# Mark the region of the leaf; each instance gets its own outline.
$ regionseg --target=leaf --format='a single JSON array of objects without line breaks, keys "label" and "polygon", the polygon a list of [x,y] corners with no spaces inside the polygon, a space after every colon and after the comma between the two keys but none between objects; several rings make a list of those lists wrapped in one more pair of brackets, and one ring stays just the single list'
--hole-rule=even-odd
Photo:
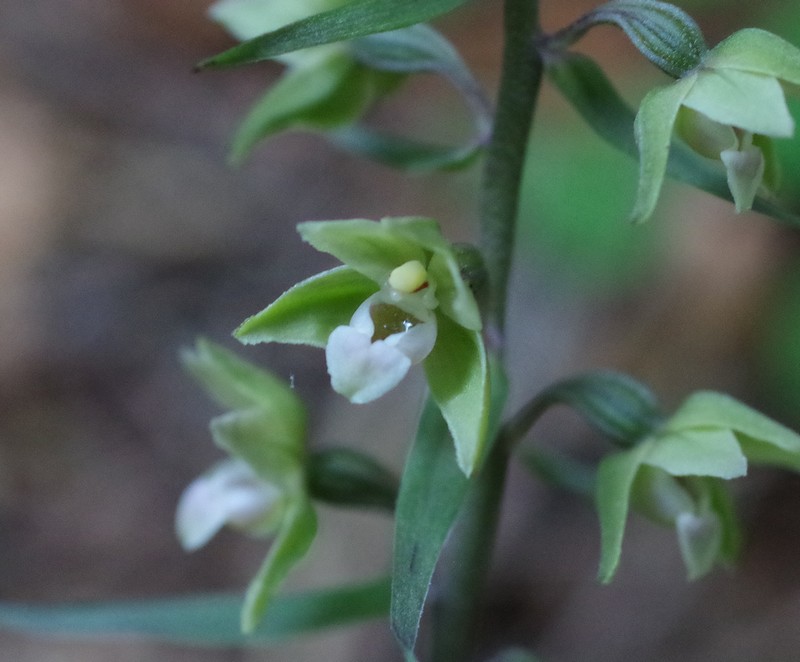
[{"label": "leaf", "polygon": [[747,471],[747,461],[734,434],[726,429],[693,429],[672,432],[656,436],[644,461],[648,465],[661,468],[673,476],[711,476],[728,479],[744,476]]},{"label": "leaf", "polygon": [[402,28],[427,21],[453,10],[466,2],[466,0],[354,0],[344,6],[303,19],[245,42],[198,64],[197,69],[223,67],[258,62],[289,52],[320,45]]},{"label": "leaf", "polygon": [[275,593],[289,572],[307,553],[316,535],[317,527],[316,514],[308,501],[302,496],[288,506],[278,535],[272,543],[268,554],[259,571],[248,587],[241,615],[242,632],[253,633],[267,610]]},{"label": "leaf", "polygon": [[598,467],[596,501],[601,531],[601,557],[598,578],[602,583],[610,582],[616,571],[620,558],[632,487],[643,458],[649,450],[647,443],[643,443],[629,450],[609,456],[603,459]]},{"label": "leaf", "polygon": [[432,397],[440,409],[453,438],[458,464],[465,475],[470,476],[481,463],[485,454],[489,419],[489,405],[490,385],[487,355],[480,332],[466,329],[444,315],[438,315],[438,336],[433,350],[423,362]]},{"label": "leaf", "polygon": [[412,225],[416,227],[433,228],[438,232],[438,224],[431,219],[404,218],[400,219],[384,219],[379,222],[362,219],[306,222],[298,224],[298,231],[303,239],[318,250],[332,255],[349,267],[357,271],[381,286],[393,269],[408,261],[416,260],[426,264],[427,260],[424,252],[415,239],[400,235],[393,227],[401,224]]},{"label": "leaf", "polygon": [[246,345],[264,342],[277,342],[293,344],[306,344],[318,347],[325,347],[329,335],[338,326],[348,324],[352,315],[361,303],[378,290],[377,284],[350,267],[338,267],[311,277],[293,286],[267,308],[245,320],[234,332],[234,336]]},{"label": "leaf", "polygon": [[[618,94],[602,71],[590,58],[574,53],[570,53],[548,63],[547,73],[565,97],[600,137],[633,158],[637,158],[637,154],[633,131],[634,113]],[[666,173],[673,178],[689,184],[723,199],[733,202],[724,172],[713,163],[699,156],[679,141],[671,146]],[[795,227],[800,226],[800,214],[795,210],[785,208],[772,199],[762,196],[757,196],[752,209]]]},{"label": "leaf", "polygon": [[412,656],[423,608],[435,566],[448,533],[458,513],[469,485],[468,480],[455,462],[446,424],[437,406],[430,400],[423,411],[415,442],[409,454],[401,481],[396,511],[393,563],[391,609],[390,613],[392,629],[407,655]]},{"label": "leaf", "polygon": [[80,638],[138,635],[157,640],[197,646],[249,646],[279,643],[287,639],[333,627],[344,626],[388,615],[390,580],[381,578],[370,582],[276,597],[272,608],[249,636],[242,633],[240,627],[241,595],[217,594],[147,600],[36,605],[6,602],[0,602],[0,627],[10,630]]},{"label": "leaf", "polygon": [[285,382],[241,359],[237,355],[221,346],[199,338],[194,350],[186,349],[181,352],[182,362],[189,372],[202,383],[214,399],[223,406],[235,409],[259,409],[265,419],[265,425],[281,431],[284,437],[283,443],[290,439],[301,444],[305,436],[306,414],[304,405]]}]

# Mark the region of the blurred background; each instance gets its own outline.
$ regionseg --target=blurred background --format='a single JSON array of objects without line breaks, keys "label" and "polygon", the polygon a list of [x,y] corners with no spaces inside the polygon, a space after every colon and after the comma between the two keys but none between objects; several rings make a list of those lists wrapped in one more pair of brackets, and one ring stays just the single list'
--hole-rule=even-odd
[{"label": "blurred background", "polygon": [[[203,550],[186,556],[173,537],[173,508],[184,485],[219,457],[206,428],[216,409],[182,371],[176,354],[200,335],[235,348],[230,331],[295,282],[332,264],[330,259],[302,245],[293,228],[299,220],[422,214],[439,218],[452,240],[473,239],[479,168],[456,174],[411,177],[340,153],[314,135],[284,134],[262,147],[237,171],[226,166],[226,150],[238,119],[280,70],[275,64],[193,75],[193,63],[233,43],[205,14],[208,0],[5,0],[0,15],[0,599],[37,602],[138,598],[243,588],[265,554],[265,545],[225,531]],[[657,215],[646,228],[627,225],[637,165],[599,141],[547,85],[535,126],[522,206],[510,328],[513,406],[553,380],[593,367],[625,370],[650,384],[668,408],[701,387],[725,390],[798,429],[800,423],[800,233],[751,213],[737,218],[730,205],[674,183],[666,188]],[[747,539],[739,567],[688,585],[672,532],[632,519],[617,580],[606,588],[595,583],[599,530],[590,504],[542,485],[517,467],[512,472],[485,619],[483,654],[490,655],[504,642],[532,646],[546,660],[796,660],[800,611],[800,476],[757,469],[735,486]],[[330,393],[322,353],[311,349],[266,346],[240,352],[293,382],[312,407],[313,445],[345,444],[367,450],[399,471],[422,397],[419,374],[377,403],[356,408]],[[0,632],[0,660],[198,660],[202,662],[324,659],[334,662],[400,659],[384,623],[376,623],[268,650],[200,650],[140,641],[69,641]],[[345,513],[322,507],[320,540],[288,588],[324,586],[385,573],[389,563],[391,522],[380,515]],[[800,45],[800,9],[794,0],[682,0],[713,44],[743,26],[763,26]],[[448,132],[460,103],[442,82],[422,77],[376,111],[375,121],[434,137]],[[438,23],[493,94],[500,46],[499,3],[472,3]],[[644,62],[616,29],[600,28],[578,47],[597,58],[632,105],[665,77]],[[536,442],[590,460],[608,448],[573,416],[555,411],[535,429]],[[595,3],[565,0],[541,3],[545,29],[558,29]],[[781,143],[786,197],[800,199],[800,140]]]}]

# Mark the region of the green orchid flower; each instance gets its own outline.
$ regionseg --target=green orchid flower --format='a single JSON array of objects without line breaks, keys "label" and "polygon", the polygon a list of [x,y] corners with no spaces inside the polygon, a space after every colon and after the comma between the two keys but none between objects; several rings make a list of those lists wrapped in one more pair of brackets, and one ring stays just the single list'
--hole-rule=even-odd
[{"label": "green orchid flower", "polygon": [[759,29],[746,29],[735,33],[704,54],[698,66],[686,72],[672,84],[653,90],[644,97],[635,121],[635,135],[640,154],[640,174],[637,197],[632,216],[634,221],[646,221],[654,210],[664,178],[672,136],[676,134],[701,156],[719,161],[726,171],[729,188],[738,213],[750,209],[757,194],[773,191],[777,185],[778,172],[771,145],[772,138],[787,138],[793,136],[795,125],[786,103],[782,84],[800,85],[800,50],[777,36]]},{"label": "green orchid flower", "polygon": [[[297,227],[303,239],[320,251],[330,253],[345,264],[304,280],[287,291],[266,309],[246,320],[234,333],[244,343],[273,342],[304,344],[324,348],[333,388],[354,403],[369,403],[395,387],[415,364],[423,364],[432,396],[443,413],[455,443],[459,465],[469,475],[482,460],[488,416],[489,376],[487,356],[481,333],[482,323],[476,299],[462,274],[461,252],[445,241],[435,220],[425,218],[386,218],[378,222],[363,219],[302,223]],[[474,265],[464,265],[463,270],[475,274]]]},{"label": "green orchid flower", "polygon": [[672,417],[632,448],[606,457],[598,468],[596,499],[601,527],[601,561],[599,575],[601,581],[610,582],[618,565],[627,514],[631,507],[655,521],[675,528],[682,557],[690,579],[705,575],[717,562],[728,563],[734,559],[738,545],[738,533],[730,502],[723,482],[746,475],[749,462],[778,466],[800,472],[800,435],[728,396],[713,392],[698,392],[689,397]]},{"label": "green orchid flower", "polygon": [[274,536],[268,555],[248,589],[242,613],[242,629],[251,632],[267,608],[272,597],[292,567],[304,557],[316,535],[316,517],[308,490],[306,476],[306,410],[292,390],[270,374],[254,367],[223,348],[200,340],[195,349],[184,352],[182,358],[189,371],[202,383],[217,402],[232,410],[215,418],[211,421],[211,433],[216,444],[230,455],[190,484],[179,499],[176,515],[176,533],[186,551],[192,551],[206,544],[223,526],[228,525],[258,537]]},{"label": "green orchid flower", "polygon": [[[367,67],[355,58],[346,43],[338,42],[279,55],[273,59],[287,65],[283,75],[254,105],[240,126],[231,149],[231,161],[241,163],[259,141],[280,131],[292,128],[326,130],[344,126],[357,120],[376,100],[394,90],[402,79],[400,75]],[[301,19],[346,5],[348,0],[221,0],[210,7],[209,14],[239,40],[245,41],[278,29]]]}]

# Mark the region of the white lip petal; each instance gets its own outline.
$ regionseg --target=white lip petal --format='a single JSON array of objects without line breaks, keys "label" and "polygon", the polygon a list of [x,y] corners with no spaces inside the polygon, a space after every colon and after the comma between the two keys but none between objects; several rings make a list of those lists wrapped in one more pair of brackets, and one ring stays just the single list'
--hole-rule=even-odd
[{"label": "white lip petal", "polygon": [[247,528],[251,524],[256,525],[266,517],[279,498],[278,489],[262,480],[241,460],[233,459],[220,463],[193,481],[185,490],[179,500],[176,513],[176,533],[185,551],[193,551],[203,546],[226,524]]},{"label": "white lip petal", "polygon": [[326,349],[326,359],[333,389],[348,398],[353,403],[362,404],[378,398],[396,386],[404,377],[412,364],[412,360],[396,347],[383,340],[372,342],[370,336],[350,326],[339,326],[331,333]]}]

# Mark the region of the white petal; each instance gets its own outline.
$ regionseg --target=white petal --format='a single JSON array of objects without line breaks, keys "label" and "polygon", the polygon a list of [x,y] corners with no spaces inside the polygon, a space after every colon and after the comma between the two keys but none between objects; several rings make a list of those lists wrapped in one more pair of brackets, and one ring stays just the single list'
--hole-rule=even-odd
[{"label": "white petal", "polygon": [[431,316],[430,320],[416,325],[401,333],[392,334],[385,339],[385,343],[390,346],[395,347],[409,358],[412,364],[417,364],[427,357],[433,349],[437,335],[437,326],[435,316]]},{"label": "white petal", "polygon": [[395,387],[404,377],[412,364],[412,360],[397,348],[382,340],[371,342],[371,336],[349,326],[339,326],[331,333],[326,349],[326,361],[334,390],[348,398],[351,402],[359,404],[374,400]]},{"label": "white petal", "polygon": [[765,162],[761,150],[757,147],[751,147],[740,151],[736,150],[725,150],[720,153],[720,157],[726,168],[728,184],[734,200],[737,212],[741,212],[751,209],[758,189],[762,182],[765,169]]},{"label": "white petal", "polygon": [[232,459],[220,463],[193,481],[185,490],[179,500],[176,513],[176,533],[185,550],[192,551],[204,546],[224,525],[229,524],[257,532],[265,528],[263,525],[279,500],[280,494],[276,488],[260,479],[244,461]]}]

